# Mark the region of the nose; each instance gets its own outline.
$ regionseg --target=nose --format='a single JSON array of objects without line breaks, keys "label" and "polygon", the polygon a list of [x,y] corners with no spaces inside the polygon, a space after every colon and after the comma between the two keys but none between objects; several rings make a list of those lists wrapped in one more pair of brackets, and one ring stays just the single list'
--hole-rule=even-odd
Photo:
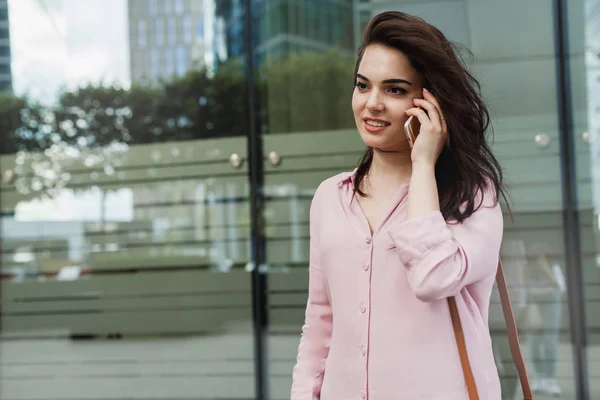
[{"label": "nose", "polygon": [[384,105],[382,95],[378,90],[372,90],[369,96],[366,106],[369,111],[381,111],[384,109]]}]

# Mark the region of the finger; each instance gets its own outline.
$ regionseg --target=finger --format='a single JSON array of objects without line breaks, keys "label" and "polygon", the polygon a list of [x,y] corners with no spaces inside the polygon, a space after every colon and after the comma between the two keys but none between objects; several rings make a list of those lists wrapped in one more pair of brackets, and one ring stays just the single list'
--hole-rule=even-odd
[{"label": "finger", "polygon": [[432,103],[441,111],[441,108],[437,99],[430,91],[425,88],[423,90],[424,99]]},{"label": "finger", "polygon": [[441,107],[438,100],[437,99],[430,91],[425,88],[423,90],[424,99],[434,104],[437,108],[441,122],[442,127],[445,133],[446,131],[447,133],[447,125],[445,117],[441,110]]},{"label": "finger", "polygon": [[416,107],[415,107],[405,111],[406,114],[415,116],[419,121],[422,126],[424,125],[431,124],[431,122],[427,114],[423,109]]},{"label": "finger", "polygon": [[441,117],[437,108],[434,104],[426,100],[420,99],[414,99],[414,103],[418,106],[425,109],[433,126],[437,129],[442,130],[442,122]]}]

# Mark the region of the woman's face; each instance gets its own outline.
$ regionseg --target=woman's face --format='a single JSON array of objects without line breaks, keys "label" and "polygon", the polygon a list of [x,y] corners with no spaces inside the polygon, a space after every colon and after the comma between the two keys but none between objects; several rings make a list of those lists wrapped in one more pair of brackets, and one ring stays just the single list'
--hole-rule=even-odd
[{"label": "woman's face", "polygon": [[352,106],[356,124],[362,139],[366,145],[384,151],[405,151],[409,149],[408,142],[404,133],[404,124],[408,117],[404,111],[414,107],[413,99],[422,98],[423,76],[413,68],[405,54],[395,49],[380,45],[370,45],[365,50],[359,66],[352,101]]}]

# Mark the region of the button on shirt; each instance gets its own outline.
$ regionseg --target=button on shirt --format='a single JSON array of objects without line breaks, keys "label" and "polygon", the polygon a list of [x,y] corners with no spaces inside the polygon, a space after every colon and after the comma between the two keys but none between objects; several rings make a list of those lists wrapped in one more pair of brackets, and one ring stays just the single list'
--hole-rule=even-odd
[{"label": "button on shirt", "polygon": [[[455,296],[462,323],[470,361],[477,385],[480,399],[500,400],[500,384],[494,360],[487,322],[490,296],[494,282],[503,226],[502,212],[491,191],[484,193],[482,206],[462,224],[447,223],[438,210],[406,221],[406,203],[409,186],[408,181],[400,187],[385,218],[373,234],[353,192],[354,171],[325,180],[316,191],[310,210],[310,249],[309,290],[306,315],[294,370],[291,400],[348,400],[355,399],[384,400],[468,400],[464,379],[446,297]],[[476,206],[481,199],[481,193],[476,200]]]}]

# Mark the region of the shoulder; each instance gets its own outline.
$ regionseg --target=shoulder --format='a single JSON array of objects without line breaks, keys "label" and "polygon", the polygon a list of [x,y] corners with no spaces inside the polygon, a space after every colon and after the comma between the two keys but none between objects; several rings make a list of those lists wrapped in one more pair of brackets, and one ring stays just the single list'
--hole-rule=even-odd
[{"label": "shoulder", "polygon": [[313,213],[327,205],[334,203],[334,199],[339,199],[339,190],[344,185],[352,185],[351,179],[355,172],[343,172],[330,177],[321,182],[316,189],[311,202],[311,213]]},{"label": "shoulder", "polygon": [[328,178],[321,182],[317,188],[314,195],[313,199],[313,203],[320,201],[321,198],[327,197],[331,195],[336,193],[343,184],[347,184],[352,185],[351,181],[354,174],[354,170],[350,172],[343,172]]},{"label": "shoulder", "polygon": [[484,189],[478,189],[475,194],[475,205],[483,208],[500,209],[499,195],[496,190],[492,182],[486,182],[486,185]]},{"label": "shoulder", "polygon": [[[477,222],[489,223],[493,226],[503,226],[503,214],[497,192],[493,183],[487,182],[485,188],[476,188],[473,193],[474,199],[474,212],[462,222],[468,226],[470,223]],[[461,209],[465,211],[467,207],[467,201],[462,205]],[[456,223],[456,220],[451,220],[452,225]]]}]

